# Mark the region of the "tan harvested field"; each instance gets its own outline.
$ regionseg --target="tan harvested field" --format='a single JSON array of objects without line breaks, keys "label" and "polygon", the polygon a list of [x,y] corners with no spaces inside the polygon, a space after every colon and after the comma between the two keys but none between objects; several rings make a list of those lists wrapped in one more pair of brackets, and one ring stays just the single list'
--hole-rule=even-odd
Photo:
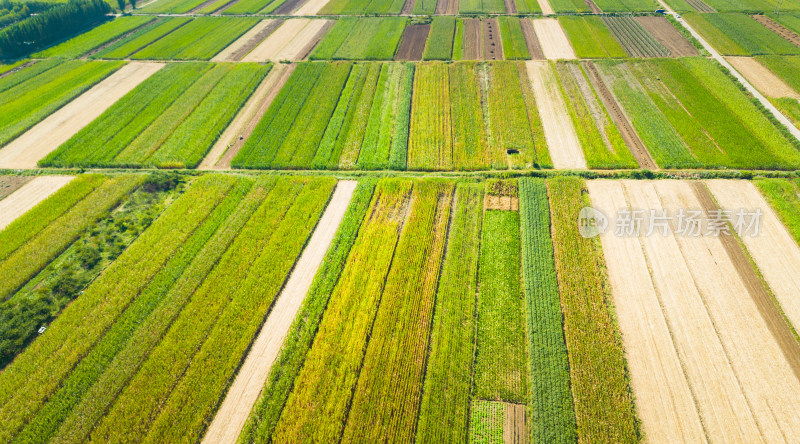
[{"label": "tan harvested field", "polygon": [[[601,236],[615,308],[630,371],[632,389],[637,403],[637,411],[646,437],[652,442],[705,442],[703,428],[687,381],[684,375],[648,266],[640,241],[637,237],[618,237],[612,230]],[[593,206],[610,217],[610,227],[616,226],[615,215],[618,209],[629,207],[622,181],[594,180],[587,183]]]},{"label": "tan harvested field", "polygon": [[698,53],[695,47],[685,38],[678,31],[665,17],[653,16],[638,16],[633,18],[652,35],[660,43],[669,50],[672,56],[676,57],[697,56]]},{"label": "tan harvested field", "polygon": [[165,65],[161,63],[131,62],[94,86],[55,112],[0,150],[0,168],[19,169],[36,168],[37,162],[66,141],[100,115],[110,106]]},{"label": "tan harvested field", "polygon": [[395,60],[410,61],[421,61],[430,28],[430,24],[419,24],[417,25],[410,25],[405,28],[402,39],[395,56]]},{"label": "tan harvested field", "polygon": [[404,4],[402,8],[401,13],[403,15],[411,15],[415,6],[416,2],[416,0],[405,0]]},{"label": "tan harvested field", "polygon": [[533,19],[533,26],[542,48],[545,57],[550,60],[563,59],[576,59],[576,56],[559,22],[553,18],[544,18],[542,19]]},{"label": "tan harvested field", "polygon": [[526,43],[527,48],[532,59],[535,60],[544,60],[545,58],[541,45],[537,36],[536,35],[531,21],[522,19],[520,22],[521,27]]},{"label": "tan harvested field", "polygon": [[479,60],[481,57],[481,24],[479,19],[468,19],[464,18],[463,55],[463,60]]},{"label": "tan harvested field", "polygon": [[[675,235],[670,230],[665,237],[658,233],[638,236],[656,294],[707,437],[714,442],[796,442],[800,437],[800,385],[785,340],[770,323],[774,321],[759,305],[759,296],[753,286],[754,271],[742,268],[740,258],[731,247],[739,247],[731,237]],[[679,210],[709,210],[709,204],[701,184],[667,180],[663,181],[623,181],[625,204],[631,208],[658,211],[665,209],[674,217]],[[636,393],[645,431],[660,426],[647,421],[644,411],[645,398]],[[631,363],[632,380],[654,378],[654,374],[643,374]],[[616,307],[621,329],[630,324],[622,307]],[[675,387],[660,384],[655,379],[649,386],[663,393]],[[703,219],[701,234],[707,234],[707,220]],[[604,199],[600,191],[595,190],[592,199]],[[615,259],[609,259],[609,275],[613,266]],[[671,228],[677,228],[674,219]],[[639,336],[650,334],[642,331]]]},{"label": "tan harvested field", "polygon": [[5,228],[20,216],[57,191],[72,180],[74,176],[40,176],[29,181],[20,187],[15,191],[0,201],[0,230]]},{"label": "tan harvested field", "polygon": [[529,436],[526,411],[526,406],[521,404],[505,403],[503,431],[503,438],[504,444],[527,444],[529,441]]},{"label": "tan harvested field", "polygon": [[282,61],[282,60],[299,61],[304,59],[322,37],[321,33],[333,23],[329,20],[314,20],[301,18],[303,19],[288,19],[260,44],[242,59],[242,61],[249,62]]},{"label": "tan harvested field", "polygon": [[549,0],[538,0],[539,5],[541,9],[543,15],[553,15],[556,13],[555,12],[549,2]]},{"label": "tan harvested field", "polygon": [[756,187],[750,181],[726,180],[709,180],[706,184],[721,208],[735,212],[741,209],[748,211],[758,209],[762,212],[758,236],[739,236],[777,300],[786,316],[796,329],[800,328],[800,248]]},{"label": "tan harvested field", "polygon": [[503,196],[491,195],[487,193],[484,198],[484,210],[494,210],[517,211],[519,208],[518,197],[510,196]]},{"label": "tan harvested field", "polygon": [[33,179],[33,176],[0,176],[0,201]]},{"label": "tan harvested field", "polygon": [[586,169],[586,161],[579,141],[559,89],[553,68],[547,61],[528,61],[526,64],[529,77],[544,129],[545,137],[553,163],[554,167],[560,169]]},{"label": "tan harvested field", "polygon": [[309,0],[299,8],[292,13],[292,15],[299,16],[308,16],[317,15],[321,9],[325,7],[329,0]]},{"label": "tan harvested field", "polygon": [[229,169],[232,160],[247,139],[282,87],[295,68],[296,64],[276,64],[249,99],[223,133],[198,167],[202,170],[217,169]]},{"label": "tan harvested field", "polygon": [[332,197],[310,239],[276,301],[237,374],[235,379],[204,437],[203,442],[211,444],[236,443],[242,428],[266,381],[272,364],[277,358],[284,340],[297,314],[343,218],[348,207],[357,183],[356,181],[340,181],[337,185]]},{"label": "tan harvested field", "polygon": [[481,25],[483,53],[482,58],[484,60],[502,60],[504,59],[499,26],[499,21],[495,18],[481,19]]},{"label": "tan harvested field", "polygon": [[280,25],[281,21],[273,19],[266,19],[261,21],[211,59],[212,62],[239,61],[248,53],[272,33]]},{"label": "tan harvested field", "polygon": [[800,100],[800,94],[792,88],[781,79],[755,59],[751,57],[726,57],[726,60],[740,73],[757,89],[766,96],[774,98],[788,97]]}]

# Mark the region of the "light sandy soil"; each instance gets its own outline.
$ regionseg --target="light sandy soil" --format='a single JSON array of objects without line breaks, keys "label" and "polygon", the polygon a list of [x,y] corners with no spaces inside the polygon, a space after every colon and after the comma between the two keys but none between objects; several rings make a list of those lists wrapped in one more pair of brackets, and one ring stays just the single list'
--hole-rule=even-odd
[{"label": "light sandy soil", "polygon": [[[668,328],[640,241],[635,237],[617,237],[612,230],[601,236],[614,302],[630,372],[632,389],[636,400],[637,413],[642,422],[642,429],[650,442],[706,442],[701,421]],[[610,227],[616,226],[615,215],[620,208],[628,207],[622,181],[595,180],[587,183],[593,206],[610,217]]]},{"label": "light sandy soil", "polygon": [[796,329],[800,329],[800,248],[780,221],[775,213],[755,186],[750,181],[726,180],[712,180],[706,182],[715,199],[723,209],[736,211],[742,209],[746,211],[761,210],[760,231],[759,236],[740,236],[741,239],[779,303],[786,316]]},{"label": "light sandy soil", "polygon": [[746,78],[749,82],[766,96],[776,98],[786,97],[800,100],[800,94],[793,89],[771,71],[754,59],[750,57],[726,57],[727,61]]},{"label": "light sandy soil", "polygon": [[290,60],[297,61],[304,59],[310,50],[309,45],[314,44],[321,38],[320,31],[330,25],[331,20],[288,19],[281,26],[242,60],[246,62],[256,62]]},{"label": "light sandy soil", "polygon": [[[750,414],[757,424],[764,442],[799,442],[800,433],[800,383],[781,347],[762,316],[745,282],[727,252],[721,237],[705,236],[700,237],[676,236],[677,242],[693,281],[735,375],[736,380],[746,399]],[[664,207],[670,209],[702,209],[703,205],[689,183],[674,181],[655,181],[655,189]],[[726,434],[746,422],[740,414],[735,420],[728,420],[720,424]],[[683,361],[686,367],[701,365],[704,371],[716,376],[707,366],[708,357],[703,356],[696,362]],[[713,398],[708,409],[715,410],[725,406],[724,392]],[[745,435],[738,439],[722,438],[721,442],[757,442],[755,437]],[[711,437],[723,436],[708,430]],[[671,273],[667,278],[675,280],[675,274]],[[701,415],[707,425],[706,416]]]},{"label": "light sandy soil", "polygon": [[308,244],[295,265],[290,277],[277,299],[215,417],[203,439],[203,444],[235,443],[250,412],[266,382],[271,366],[277,357],[285,338],[323,260],[348,207],[357,183],[353,181],[340,181]]},{"label": "light sandy soil", "polygon": [[544,15],[553,15],[556,13],[555,12],[550,4],[548,0],[538,0],[539,5],[542,11],[543,16]]},{"label": "light sandy soil", "polygon": [[249,136],[297,65],[276,64],[251,96],[231,123],[223,133],[198,167],[199,170],[220,169],[229,169],[232,160]]},{"label": "light sandy soil", "polygon": [[560,59],[576,59],[576,55],[567,38],[559,22],[554,18],[545,18],[543,19],[533,19],[533,26],[542,48],[544,54],[546,58],[551,60]]},{"label": "light sandy soil", "polygon": [[562,169],[586,169],[586,163],[581,146],[557,84],[554,71],[550,64],[544,61],[528,61],[526,64],[529,78],[542,122],[549,151],[555,168]]},{"label": "light sandy soil", "polygon": [[131,62],[55,112],[0,150],[0,168],[21,169],[36,168],[37,162],[66,141],[100,115],[115,102],[164,66],[162,63]]},{"label": "light sandy soil", "polygon": [[525,405],[509,403],[505,403],[504,413],[503,436],[504,444],[527,444],[529,441],[528,437],[529,435]]},{"label": "light sandy soil", "polygon": [[328,0],[308,0],[305,4],[292,13],[292,15],[297,16],[306,16],[317,15],[322,8],[330,1]]},{"label": "light sandy soil", "polygon": [[0,200],[0,230],[5,228],[20,216],[57,191],[72,180],[74,176],[39,176],[28,182],[4,199]]},{"label": "light sandy soil", "polygon": [[234,56],[238,53],[245,47],[254,43],[251,41],[266,29],[270,27],[276,20],[272,19],[266,19],[261,21],[232,43],[211,59],[212,62],[236,61],[237,60]]}]

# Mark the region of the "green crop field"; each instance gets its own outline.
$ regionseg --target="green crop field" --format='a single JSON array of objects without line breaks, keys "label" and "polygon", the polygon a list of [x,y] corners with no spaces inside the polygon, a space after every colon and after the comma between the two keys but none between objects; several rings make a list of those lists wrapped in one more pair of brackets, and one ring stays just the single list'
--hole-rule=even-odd
[{"label": "green crop field", "polygon": [[440,16],[433,19],[431,25],[431,30],[428,37],[423,55],[423,60],[448,60],[452,59],[452,52],[456,23],[456,19],[452,17],[442,17]]},{"label": "green crop field", "polygon": [[626,57],[627,55],[623,48],[616,40],[608,28],[599,18],[595,17],[563,16],[558,18],[577,55],[582,58],[615,58]]},{"label": "green crop field", "polygon": [[343,18],[338,20],[333,28],[320,43],[310,57],[313,60],[323,60],[327,59],[340,60],[392,60],[403,33],[407,20],[403,18]]}]

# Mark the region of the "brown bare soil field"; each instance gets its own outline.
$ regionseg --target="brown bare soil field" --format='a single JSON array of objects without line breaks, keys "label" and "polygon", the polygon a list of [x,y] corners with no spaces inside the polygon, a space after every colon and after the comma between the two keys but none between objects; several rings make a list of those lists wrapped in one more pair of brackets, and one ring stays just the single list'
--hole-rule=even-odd
[{"label": "brown bare soil field", "polygon": [[[637,237],[616,236],[612,230],[600,236],[607,265],[615,310],[620,328],[630,373],[632,390],[636,400],[637,413],[642,422],[642,429],[650,442],[705,442],[703,427],[669,330],[648,266],[640,241]],[[587,183],[593,206],[610,217],[610,227],[616,227],[615,215],[618,209],[629,207],[622,181],[594,180]]]},{"label": "brown bare soil field", "polygon": [[541,118],[548,147],[550,152],[554,167],[560,169],[586,169],[586,163],[582,149],[559,89],[553,69],[547,61],[527,61],[526,66],[534,95]]},{"label": "brown bare soil field", "polygon": [[746,210],[761,209],[760,230],[758,236],[741,236],[740,238],[764,278],[788,319],[796,328],[800,328],[800,248],[756,187],[750,181],[726,180],[709,180],[706,184],[721,208],[731,210],[748,209]]},{"label": "brown bare soil field", "polygon": [[[769,316],[765,321],[763,309],[759,307],[759,297],[748,282],[752,278],[742,274],[742,268],[737,266],[724,237],[707,235],[697,237],[683,235],[675,237],[689,271],[735,375],[736,381],[744,394],[749,410],[764,442],[797,442],[800,436],[800,382],[784,352],[783,338],[776,338]],[[680,208],[701,210],[710,207],[708,198],[705,203],[698,198],[697,187],[686,182],[658,181],[655,186],[663,206],[674,211]],[[756,442],[754,436],[735,439],[723,439],[722,442]],[[729,428],[742,423],[745,418],[739,417],[735,422],[728,421],[722,426]],[[713,408],[724,406],[724,399],[714,399]],[[706,230],[708,219],[704,218],[703,230]],[[707,371],[704,358],[699,363]],[[696,363],[683,362],[687,367]],[[709,436],[716,437],[716,433],[709,432]]]},{"label": "brown bare soil field", "polygon": [[548,60],[563,59],[576,59],[575,53],[558,21],[553,18],[546,18],[542,19],[533,19],[532,24],[538,38],[545,56]]},{"label": "brown bare soil field", "polygon": [[463,60],[479,60],[481,57],[481,25],[479,19],[473,19],[464,19]]},{"label": "brown bare soil field", "polygon": [[503,431],[503,436],[504,444],[528,444],[529,440],[528,438],[529,434],[528,430],[527,417],[525,410],[525,405],[509,403],[505,403]]},{"label": "brown bare soil field", "polygon": [[0,176],[0,201],[21,187],[28,182],[34,178],[31,176]]},{"label": "brown bare soil field", "polygon": [[403,37],[395,56],[395,60],[414,61],[422,60],[422,56],[430,29],[430,24],[408,25],[404,30]]},{"label": "brown bare soil field", "polygon": [[415,6],[416,2],[416,0],[406,0],[401,11],[401,15],[411,15]]},{"label": "brown bare soil field", "polygon": [[768,17],[763,15],[753,15],[752,17],[767,28],[776,33],[796,46],[800,47],[800,35],[794,32]]},{"label": "brown bare soil field", "polygon": [[306,2],[308,0],[287,0],[273,11],[272,14],[279,15],[288,15],[290,14]]},{"label": "brown bare soil field", "polygon": [[627,146],[641,168],[653,170],[658,169],[658,167],[647,149],[641,140],[627,117],[611,92],[597,71],[592,61],[584,61],[583,65],[603,104],[617,127]]},{"label": "brown bare soil field", "polygon": [[481,19],[481,27],[483,42],[483,60],[504,60],[502,45],[500,36],[499,21],[495,18]]},{"label": "brown bare soil field", "polygon": [[0,167],[14,169],[36,168],[37,162],[66,141],[81,129],[98,117],[111,105],[164,66],[164,63],[131,62],[91,88],[75,99],[55,112],[0,150]]},{"label": "brown bare soil field", "polygon": [[800,94],[792,88],[781,79],[755,59],[750,57],[726,57],[725,59],[751,83],[755,87],[766,96],[776,98],[786,97],[800,100]]},{"label": "brown bare soil field", "polygon": [[541,9],[543,15],[553,15],[556,13],[555,12],[550,4],[548,0],[539,0],[538,2]]},{"label": "brown bare soil field", "polygon": [[518,202],[518,198],[513,196],[505,196],[491,195],[487,193],[484,200],[484,210],[494,210],[517,211],[519,207]]},{"label": "brown bare soil field", "polygon": [[288,280],[276,300],[223,401],[203,439],[203,443],[215,444],[226,443],[236,443],[242,428],[266,381],[272,364],[278,356],[282,345],[335,235],[348,207],[357,183],[356,181],[340,181],[337,186],[322,216],[309,241],[298,260]]},{"label": "brown bare soil field", "polygon": [[638,16],[633,18],[644,28],[675,57],[697,56],[698,53],[695,47],[675,29],[673,25],[664,17],[652,16]]},{"label": "brown bare soil field", "polygon": [[329,28],[331,20],[314,20],[301,18],[287,20],[280,26],[260,44],[242,59],[242,61],[249,62],[280,61],[284,60],[297,61],[304,59],[318,42],[323,31]]},{"label": "brown bare soil field", "polygon": [[536,35],[531,20],[522,18],[520,21],[521,27],[526,43],[530,55],[533,60],[545,60],[545,56],[538,38]]},{"label": "brown bare soil field", "polygon": [[30,180],[15,191],[0,201],[0,230],[5,228],[20,216],[57,191],[72,180],[75,176],[40,176]]},{"label": "brown bare soil field", "polygon": [[504,2],[505,8],[507,13],[511,14],[515,14],[518,12],[514,0],[504,0]]},{"label": "brown bare soil field", "polygon": [[435,14],[440,15],[457,15],[459,8],[459,0],[439,0],[435,9]]},{"label": "brown bare soil field", "polygon": [[592,13],[597,14],[603,13],[602,12],[602,10],[595,4],[593,0],[584,0],[587,5]]},{"label": "brown bare soil field", "polygon": [[701,0],[687,0],[687,3],[692,7],[698,12],[703,12],[712,13],[717,12],[716,10]]},{"label": "brown bare soil field", "polygon": [[276,64],[214,145],[198,168],[202,170],[213,169],[217,170],[230,169],[230,163],[239,151],[288,78],[295,68],[296,64]]},{"label": "brown bare soil field", "polygon": [[292,15],[299,16],[308,16],[317,15],[322,8],[327,4],[329,0],[308,0],[305,4],[292,13]]},{"label": "brown bare soil field", "polygon": [[266,19],[261,21],[211,59],[212,62],[236,61],[240,60],[274,31],[283,22],[280,20],[270,19]]}]

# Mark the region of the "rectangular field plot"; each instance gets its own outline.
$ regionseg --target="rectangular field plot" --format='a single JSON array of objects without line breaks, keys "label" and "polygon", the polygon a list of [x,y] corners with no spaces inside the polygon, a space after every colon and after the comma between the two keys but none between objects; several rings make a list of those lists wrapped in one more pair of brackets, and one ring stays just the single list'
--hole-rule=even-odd
[{"label": "rectangular field plot", "polygon": [[615,58],[626,57],[627,53],[614,37],[604,21],[597,17],[563,16],[558,19],[578,57],[583,58]]},{"label": "rectangular field plot", "polygon": [[632,57],[650,58],[655,57],[667,57],[671,53],[641,25],[632,17],[603,17],[602,20],[609,28],[613,34],[624,47],[626,52]]},{"label": "rectangular field plot", "polygon": [[759,56],[754,58],[738,57],[729,57],[728,61],[754,86],[763,94],[785,115],[796,125],[800,125],[800,70],[800,57],[794,56]]},{"label": "rectangular field plot", "polygon": [[102,59],[124,59],[165,36],[191,21],[190,17],[162,17],[153,21],[100,50],[90,57]]},{"label": "rectangular field plot", "polygon": [[220,17],[201,17],[195,19],[153,42],[131,56],[134,59],[185,60],[208,60],[238,38],[258,22],[258,18],[250,17],[225,18]]},{"label": "rectangular field plot", "polygon": [[[406,3],[414,4],[408,0],[330,0],[319,12],[320,15],[360,15],[383,14],[400,14]],[[410,11],[402,11],[405,13],[410,13]]]},{"label": "rectangular field plot", "polygon": [[331,30],[320,43],[309,58],[313,60],[323,60],[327,59],[340,60],[393,60],[407,21],[407,18],[358,18],[346,17],[338,20]]},{"label": "rectangular field plot", "polygon": [[[142,234],[77,297],[47,329],[47,333],[32,343],[0,376],[3,393],[0,410],[3,419],[0,431],[4,441],[38,439],[86,441],[92,440],[171,441],[188,437],[198,440],[278,292],[314,228],[336,182],[332,179],[276,178],[257,179],[212,175],[194,179],[181,196],[173,200]],[[120,186],[115,178],[94,187]],[[83,322],[88,315],[94,322]]]},{"label": "rectangular field plot", "polygon": [[796,168],[800,159],[797,144],[786,132],[771,122],[749,97],[745,96],[737,86],[709,61],[701,58],[685,58],[680,60],[632,61],[623,63],[595,62],[605,82],[613,92],[658,166],[665,168],[685,168],[690,167],[784,169]]},{"label": "rectangular field plot", "polygon": [[724,55],[741,55],[782,54],[787,55],[800,54],[800,48],[777,33],[769,29],[751,17],[744,14],[736,13],[703,14],[693,13],[688,13],[683,17],[718,51]]},{"label": "rectangular field plot", "polygon": [[91,51],[96,48],[105,46],[133,32],[144,25],[153,21],[156,17],[144,16],[129,16],[127,17],[121,17],[105,23],[89,31],[60,44],[35,54],[38,58],[53,57],[74,58]]},{"label": "rectangular field plot", "polygon": [[661,7],[659,3],[655,0],[591,0],[603,13],[626,12],[653,12]]},{"label": "rectangular field plot", "polygon": [[194,167],[199,163],[234,116],[269,70],[269,66],[250,64],[181,63],[168,65],[122,98],[99,117],[43,160],[41,165],[58,166],[127,166]]}]

